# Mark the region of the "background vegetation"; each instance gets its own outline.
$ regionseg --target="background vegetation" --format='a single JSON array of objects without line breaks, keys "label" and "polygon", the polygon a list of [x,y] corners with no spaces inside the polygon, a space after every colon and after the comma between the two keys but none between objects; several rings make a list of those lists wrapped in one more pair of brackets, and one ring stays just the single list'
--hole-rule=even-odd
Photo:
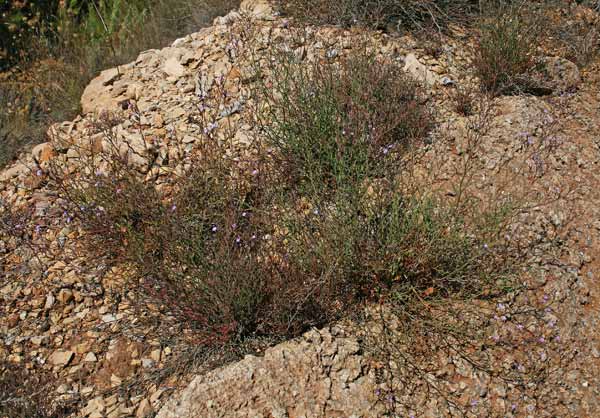
[{"label": "background vegetation", "polygon": [[10,0],[0,5],[0,110],[0,167],[9,162],[24,145],[43,141],[45,131],[50,123],[73,118],[79,110],[79,100],[86,85],[100,70],[131,61],[142,50],[161,47],[178,37],[210,24],[213,18],[226,13],[237,6],[240,0],[70,0],[65,2],[38,0],[23,2]]}]

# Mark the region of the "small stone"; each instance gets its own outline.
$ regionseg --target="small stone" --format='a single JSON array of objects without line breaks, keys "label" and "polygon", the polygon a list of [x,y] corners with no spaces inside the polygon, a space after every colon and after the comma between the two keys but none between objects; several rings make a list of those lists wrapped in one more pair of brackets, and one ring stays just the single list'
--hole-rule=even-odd
[{"label": "small stone", "polygon": [[122,383],[122,379],[114,374],[112,374],[110,378],[111,386],[113,387],[120,386]]},{"label": "small stone", "polygon": [[45,345],[48,343],[49,339],[49,337],[47,336],[34,336],[30,338],[31,343],[37,346]]},{"label": "small stone", "polygon": [[81,410],[81,414],[84,416],[102,416],[102,414],[106,408],[104,399],[100,396],[91,400],[87,403],[86,407]]},{"label": "small stone", "polygon": [[181,65],[176,57],[172,57],[166,60],[162,68],[164,72],[170,76],[178,78],[183,76],[185,72],[185,68]]},{"label": "small stone", "polygon": [[147,358],[143,358],[141,361],[142,367],[145,368],[150,368],[154,367],[155,362],[151,359]]},{"label": "small stone", "polygon": [[405,63],[404,70],[412,75],[415,79],[428,85],[433,86],[438,80],[437,75],[427,69],[427,67],[420,62],[415,55],[411,53],[405,57]]},{"label": "small stone", "polygon": [[46,297],[45,305],[45,309],[51,309],[55,302],[55,298],[53,294],[52,293],[48,293],[48,294]]},{"label": "small stone", "polygon": [[73,358],[75,353],[71,351],[61,350],[57,350],[48,358],[49,362],[55,366],[60,366],[64,367],[68,365]]},{"label": "small stone", "polygon": [[73,301],[73,293],[71,290],[67,289],[61,289],[58,295],[58,301],[63,304],[68,304],[72,299]]},{"label": "small stone", "polygon": [[65,384],[61,384],[56,390],[57,393],[62,394],[66,393],[69,389],[69,386]]},{"label": "small stone", "polygon": [[111,396],[105,399],[105,403],[107,407],[110,407],[118,403],[118,396],[115,394]]},{"label": "small stone", "polygon": [[48,142],[36,145],[32,150],[32,155],[35,160],[41,165],[48,162],[56,155],[54,148],[51,143]]},{"label": "small stone", "polygon": [[106,323],[113,322],[117,320],[116,316],[112,314],[106,314],[102,316],[102,322]]},{"label": "small stone", "polygon": [[155,349],[157,350],[152,350],[150,354],[150,358],[155,362],[157,363],[160,362],[161,354],[161,350],[159,349]]},{"label": "small stone", "polygon": [[154,412],[151,404],[147,398],[144,398],[140,403],[136,411],[136,418],[144,418],[149,416]]},{"label": "small stone", "polygon": [[164,389],[158,389],[151,395],[150,400],[151,404],[155,404],[160,398],[165,391]]},{"label": "small stone", "polygon": [[84,395],[88,395],[94,392],[94,386],[86,386],[81,389],[81,394]]},{"label": "small stone", "polygon": [[84,362],[96,362],[97,360],[97,356],[92,352],[88,352],[85,357],[84,360]]}]

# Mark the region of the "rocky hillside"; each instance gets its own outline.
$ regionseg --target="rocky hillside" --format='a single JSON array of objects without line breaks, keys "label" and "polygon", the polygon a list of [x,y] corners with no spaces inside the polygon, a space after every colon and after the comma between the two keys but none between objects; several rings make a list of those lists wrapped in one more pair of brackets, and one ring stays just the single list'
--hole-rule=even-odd
[{"label": "rocky hillside", "polygon": [[[142,52],[135,62],[102,72],[87,88],[82,98],[83,115],[49,128],[48,142],[37,146],[0,173],[5,234],[0,245],[2,259],[0,289],[0,360],[22,385],[42,388],[28,393],[35,403],[61,405],[65,416],[100,417],[279,417],[474,416],[600,416],[600,364],[598,263],[600,254],[600,182],[597,166],[600,161],[600,63],[597,59],[584,69],[554,54],[542,57],[541,93],[473,99],[473,113],[456,106],[457,91],[470,91],[477,81],[467,69],[472,59],[472,40],[457,29],[441,36],[436,54],[411,35],[400,36],[354,28],[298,26],[278,15],[265,0],[245,0],[240,9],[215,20],[213,26],[174,41],[170,47]],[[459,169],[468,159],[471,190],[481,208],[510,194],[521,207],[507,229],[506,239],[517,242],[526,255],[517,281],[522,290],[471,302],[474,308],[452,302],[460,317],[478,316],[477,334],[463,336],[467,343],[441,339],[426,323],[416,340],[403,339],[403,329],[418,329],[389,313],[386,303],[370,303],[360,319],[350,317],[277,345],[258,339],[239,349],[198,348],[198,337],[164,304],[150,298],[143,305],[133,300],[142,283],[134,280],[127,264],[112,265],[102,258],[92,259],[84,244],[86,232],[65,210],[64,197],[51,176],[59,166],[64,173],[84,172],[88,154],[114,148],[144,180],[168,197],[176,176],[185,176],[202,151],[199,137],[214,129],[214,138],[230,137],[230,153],[249,148],[262,133],[254,111],[260,104],[251,87],[257,83],[257,66],[269,78],[273,50],[289,51],[301,62],[338,59],[362,48],[400,66],[426,88],[426,102],[436,109],[435,122],[414,174],[425,179],[435,172],[436,191],[449,203],[461,196],[450,185],[463,174]],[[225,98],[209,125],[196,122],[200,98],[221,88]],[[0,391],[0,416],[35,416],[11,414],[17,391],[6,380]],[[593,12],[581,6],[573,18],[597,19]],[[99,123],[110,124],[110,139]]]}]

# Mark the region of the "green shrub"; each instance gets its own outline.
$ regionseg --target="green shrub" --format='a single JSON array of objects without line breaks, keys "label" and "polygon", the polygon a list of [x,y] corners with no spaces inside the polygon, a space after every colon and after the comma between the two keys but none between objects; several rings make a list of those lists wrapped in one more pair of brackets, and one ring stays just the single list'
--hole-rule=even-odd
[{"label": "green shrub", "polygon": [[[433,285],[442,294],[468,293],[485,285],[495,274],[489,270],[491,255],[483,244],[486,237],[462,216],[459,209],[404,185],[404,176],[410,177],[409,165],[402,159],[415,151],[410,146],[428,132],[430,112],[419,102],[419,87],[391,64],[374,63],[362,55],[352,55],[335,64],[322,61],[306,68],[283,59],[270,96],[257,96],[270,99],[268,112],[254,115],[260,119],[273,116],[272,124],[262,126],[267,137],[252,158],[228,154],[228,141],[215,141],[209,131],[199,141],[202,159],[194,162],[186,175],[172,180],[168,197],[160,193],[120,156],[109,126],[104,128],[106,142],[115,144],[97,156],[82,150],[83,168],[75,173],[52,172],[51,181],[58,183],[67,211],[86,231],[90,251],[109,262],[133,264],[141,282],[140,301],[154,299],[195,330],[203,345],[260,335],[279,340],[351,313],[366,301],[397,288],[425,289]],[[217,91],[209,100],[226,100]],[[197,120],[215,122],[206,113]],[[341,131],[356,132],[355,139]]]},{"label": "green shrub", "polygon": [[276,150],[293,182],[298,182],[301,189],[308,193],[316,193],[327,190],[351,187],[367,178],[384,176],[391,165],[397,164],[399,156],[427,134],[431,124],[431,116],[428,108],[423,105],[423,93],[420,87],[395,64],[377,61],[366,55],[358,55],[335,62],[315,63],[307,65],[294,62],[293,58],[283,57],[279,58],[280,65],[270,70],[278,76],[271,86],[265,90],[267,99],[271,104],[264,128],[268,143]]},{"label": "green shrub", "polygon": [[481,2],[477,0],[340,0],[321,0],[311,1],[308,8],[306,0],[280,0],[279,4],[282,11],[286,14],[314,24],[333,24],[345,26],[360,25],[376,28],[390,28],[399,29],[422,28],[428,26],[433,26],[439,28],[445,27],[448,22],[460,20],[464,21],[478,11]]},{"label": "green shrub", "polygon": [[535,66],[535,56],[539,41],[539,27],[536,16],[532,13],[527,13],[523,8],[515,6],[505,6],[495,11],[489,16],[483,19],[480,25],[480,34],[475,49],[474,66],[476,74],[479,78],[483,89],[494,94],[509,94],[521,91],[526,91],[533,87],[531,79],[531,73]]},{"label": "green shrub", "polygon": [[554,31],[565,53],[565,57],[575,63],[581,68],[591,63],[600,54],[600,30],[598,27],[600,20],[597,18],[595,22],[586,22],[582,20],[569,21],[562,25],[555,27]]}]

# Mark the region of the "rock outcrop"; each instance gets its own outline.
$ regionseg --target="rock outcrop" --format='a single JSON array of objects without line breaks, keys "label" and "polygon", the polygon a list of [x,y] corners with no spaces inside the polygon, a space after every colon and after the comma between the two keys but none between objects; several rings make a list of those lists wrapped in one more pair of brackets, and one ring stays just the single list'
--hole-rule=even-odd
[{"label": "rock outcrop", "polygon": [[[281,344],[267,350],[262,357],[249,356],[234,365],[215,370],[195,378],[183,392],[168,402],[160,411],[156,418],[201,417],[324,417],[379,417],[385,412],[377,400],[375,374],[367,368],[367,362],[360,353],[360,346],[356,339],[344,335],[340,329],[327,329],[311,331],[298,340]],[[244,394],[240,398],[231,394]]]}]

